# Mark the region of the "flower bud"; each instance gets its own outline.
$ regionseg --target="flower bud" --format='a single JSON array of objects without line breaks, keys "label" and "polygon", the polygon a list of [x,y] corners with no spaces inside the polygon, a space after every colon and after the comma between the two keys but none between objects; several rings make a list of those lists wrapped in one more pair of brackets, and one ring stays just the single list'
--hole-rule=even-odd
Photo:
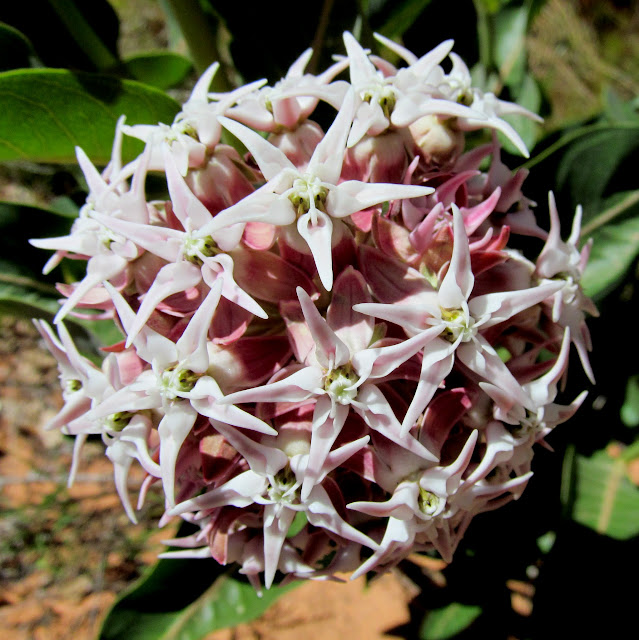
[{"label": "flower bud", "polygon": [[419,153],[431,168],[440,168],[452,165],[462,152],[464,147],[464,134],[454,126],[454,119],[443,120],[435,115],[427,115],[420,118],[408,127]]}]

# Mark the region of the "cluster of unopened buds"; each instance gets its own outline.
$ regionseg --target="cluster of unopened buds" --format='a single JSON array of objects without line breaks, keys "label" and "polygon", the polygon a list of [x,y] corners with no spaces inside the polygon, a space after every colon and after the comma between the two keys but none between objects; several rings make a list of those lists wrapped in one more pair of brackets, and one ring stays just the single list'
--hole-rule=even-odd
[{"label": "cluster of unopened buds", "polygon": [[[194,535],[169,541],[182,550],[166,552],[167,557],[212,557],[222,564],[238,563],[254,585],[270,587],[278,571],[290,578],[332,578],[336,572],[383,572],[414,552],[435,552],[448,562],[473,517],[520,496],[530,478],[533,446],[576,412],[586,392],[567,405],[555,404],[559,383],[565,379],[572,344],[591,380],[586,314],[597,312],[579,287],[590,245],[579,251],[580,213],[566,242],[562,238],[553,196],[549,196],[550,232],[538,228],[531,202],[520,192],[527,171],[511,172],[500,160],[499,131],[526,156],[526,145],[502,115],[535,115],[471,86],[470,73],[447,40],[421,58],[380,36],[378,40],[406,62],[400,69],[366,51],[346,32],[346,55],[317,77],[304,72],[312,51],[305,52],[274,87],[258,81],[222,95],[208,92],[217,64],[203,75],[172,125],[118,125],[111,163],[100,174],[81,150],[76,153],[90,191],[69,236],[33,241],[35,246],[55,250],[45,272],[67,257],[88,261],[85,279],[59,288],[65,299],[55,319],[57,334],[44,321],[37,325],[59,364],[66,403],[49,425],[77,438],[71,475],[77,470],[79,451],[89,435],[100,434],[114,467],[116,486],[129,518],[136,520],[126,483],[134,459],[146,471],[139,502],[152,484],[162,486],[167,507],[162,523],[177,515],[196,526]],[[109,347],[100,369],[78,351],[62,321],[67,316],[115,319],[126,339]],[[165,174],[169,200],[147,202],[144,183],[148,172]],[[536,238],[541,250],[535,262],[507,246],[511,233]],[[144,140],[145,151],[123,167],[120,151],[123,134]],[[338,110],[326,132],[310,118],[320,100]],[[492,129],[492,142],[467,150],[466,132]],[[220,141],[223,131],[247,148],[244,155]]]}]

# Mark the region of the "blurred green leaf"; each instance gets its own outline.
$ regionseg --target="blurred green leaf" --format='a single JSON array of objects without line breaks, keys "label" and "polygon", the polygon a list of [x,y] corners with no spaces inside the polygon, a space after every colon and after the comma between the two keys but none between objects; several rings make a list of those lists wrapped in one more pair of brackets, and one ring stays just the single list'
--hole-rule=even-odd
[{"label": "blurred green leaf", "polygon": [[568,479],[569,489],[563,491],[564,497],[569,496],[567,507],[573,520],[598,532],[620,540],[629,539],[639,534],[639,488],[633,485],[627,475],[626,463],[620,458],[612,458],[606,450],[595,452],[590,458],[580,455],[566,456],[567,471],[565,475]]},{"label": "blurred green leaf", "polygon": [[73,221],[69,218],[39,207],[11,202],[0,201],[0,255],[3,260],[21,265],[23,272],[38,278],[42,282],[55,282],[52,278],[43,276],[40,271],[48,256],[46,252],[32,246],[28,243],[29,239],[38,238],[63,236],[69,233]]},{"label": "blurred green leaf", "polygon": [[56,278],[52,276],[43,276],[40,272],[40,267],[46,262],[47,253],[28,244],[28,240],[33,237],[49,237],[68,234],[72,220],[54,214],[41,208],[9,202],[0,202],[0,312],[25,317],[41,317],[49,319],[56,313],[59,307],[57,300],[60,296],[54,285]]},{"label": "blurred green leaf", "polygon": [[68,196],[59,196],[52,199],[49,205],[51,211],[62,216],[72,218],[76,218],[79,213],[79,206]]},{"label": "blurred green leaf", "polygon": [[523,83],[526,70],[526,55],[525,42],[531,3],[526,1],[522,6],[511,7],[505,8],[496,15],[493,22],[494,60],[502,82],[505,86],[518,87]]},{"label": "blurred green leaf", "polygon": [[559,163],[557,173],[557,184],[560,189],[566,188],[573,202],[584,204],[584,224],[588,223],[593,217],[598,215],[604,198],[608,196],[607,187],[619,170],[628,170],[625,161],[629,154],[639,147],[639,123],[620,124],[613,125],[603,125],[587,130],[566,149]]},{"label": "blurred green leaf", "polygon": [[426,615],[420,630],[420,640],[444,640],[452,638],[467,628],[481,615],[482,611],[480,606],[457,603],[452,603],[442,608],[433,610]]},{"label": "blurred green leaf", "polygon": [[600,214],[601,218],[611,217],[610,212],[614,213],[621,208],[633,212],[633,216],[605,224],[596,228],[592,233],[587,230],[583,237],[592,237],[593,243],[590,258],[581,281],[585,293],[590,297],[600,297],[611,290],[618,284],[639,254],[639,191],[618,194],[607,200],[612,205]]},{"label": "blurred green leaf", "polygon": [[187,58],[179,54],[167,51],[155,51],[137,54],[128,58],[124,62],[126,68],[133,78],[148,85],[164,90],[182,83],[193,67],[191,61]]},{"label": "blurred green leaf", "polygon": [[51,319],[60,307],[56,300],[58,296],[54,286],[40,281],[14,264],[0,259],[0,313],[29,318],[36,317]]},{"label": "blurred green leaf", "polygon": [[0,22],[0,71],[2,71],[30,66],[31,58],[34,54],[32,46],[28,39],[18,30],[7,24]]},{"label": "blurred green leaf", "polygon": [[116,68],[118,64],[117,54],[103,42],[98,32],[94,29],[92,24],[82,12],[74,0],[49,0],[49,4],[54,10],[68,31],[70,36],[87,56],[97,70],[104,71]]},{"label": "blurred green leaf", "polygon": [[548,554],[554,546],[557,536],[556,531],[550,530],[538,538],[536,542],[539,549],[543,554]]},{"label": "blurred green leaf", "polygon": [[43,65],[50,67],[89,71],[102,71],[115,69],[118,64],[117,44],[119,32],[119,21],[117,15],[108,0],[29,0],[25,2],[0,2],[0,20],[15,27],[29,39]]},{"label": "blurred green leaf", "polygon": [[619,94],[612,88],[608,87],[604,94],[604,115],[606,119],[613,123],[618,122],[630,122],[634,120],[639,120],[639,113],[637,99],[629,100],[623,100]]},{"label": "blurred green leaf", "polygon": [[639,426],[639,374],[629,377],[627,382],[624,402],[621,408],[620,413],[622,421],[626,426],[633,427]]},{"label": "blurred green leaf", "polygon": [[485,11],[490,14],[497,13],[503,6],[507,5],[510,0],[475,0],[475,4],[477,5]]},{"label": "blurred green leaf", "polygon": [[[106,164],[110,158],[116,123],[120,115],[126,114],[128,124],[146,123],[153,124],[160,122],[171,123],[180,108],[176,102],[161,91],[133,81],[121,80],[112,77],[53,69],[29,69],[0,73],[0,97],[3,107],[0,117],[0,161],[27,159],[38,162],[75,163],[75,145],[81,146],[95,164]],[[124,148],[124,156],[129,159],[141,150],[141,142],[126,138]]]},{"label": "blurred green leaf", "polygon": [[260,616],[278,597],[295,586],[295,582],[285,587],[271,587],[260,598],[250,584],[230,576],[227,571],[213,560],[161,560],[114,605],[104,622],[100,634],[100,640],[198,640],[217,629],[232,627]]}]

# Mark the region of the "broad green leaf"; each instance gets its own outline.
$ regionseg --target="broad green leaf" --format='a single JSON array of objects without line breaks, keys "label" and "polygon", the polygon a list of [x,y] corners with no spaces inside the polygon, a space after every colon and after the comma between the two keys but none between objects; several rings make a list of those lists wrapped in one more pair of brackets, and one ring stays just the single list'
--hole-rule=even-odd
[{"label": "broad green leaf", "polygon": [[452,638],[467,628],[481,615],[482,611],[481,607],[476,605],[468,605],[460,603],[452,603],[440,609],[431,610],[426,616],[422,624],[420,631],[420,640],[444,640]]},{"label": "broad green leaf", "polygon": [[[609,223],[596,229],[593,233],[588,233],[586,237],[592,237],[593,243],[589,261],[581,282],[585,292],[590,297],[600,297],[613,288],[618,284],[639,254],[639,214],[635,216],[613,223]],[[639,191],[624,194],[627,202],[630,198],[632,203],[639,213]],[[624,199],[614,198],[620,202]]]},{"label": "broad green leaf", "polygon": [[0,71],[2,71],[24,67],[29,67],[31,58],[34,54],[32,46],[28,39],[19,31],[10,25],[0,22]]},{"label": "broad green leaf", "polygon": [[622,421],[626,426],[633,427],[639,426],[639,374],[629,377],[627,382],[624,402],[621,408],[620,413]]},{"label": "broad green leaf", "polygon": [[598,214],[607,187],[619,169],[628,169],[623,164],[627,156],[639,146],[639,124],[606,126],[593,130],[571,144],[562,157],[557,170],[557,184],[560,189],[567,188],[574,204],[582,203],[584,207],[584,224],[588,223],[592,217]]},{"label": "broad green leaf", "polygon": [[161,560],[140,581],[113,606],[102,626],[99,640],[199,640],[212,631],[223,628],[232,627],[260,616],[281,595],[295,586],[295,582],[285,587],[272,587],[259,597],[251,585],[222,572],[225,568],[219,566],[214,560]]},{"label": "broad green leaf", "polygon": [[566,464],[570,465],[566,475],[570,478],[570,491],[564,491],[564,496],[568,495],[572,496],[567,506],[573,520],[598,532],[616,539],[629,539],[639,534],[639,488],[632,484],[628,477],[626,463],[622,458],[612,458],[606,450],[595,452],[591,457],[576,455],[572,461],[569,455],[566,459]]},{"label": "broad green leaf", "polygon": [[[126,114],[128,124],[171,122],[179,110],[179,105],[161,91],[136,82],[95,74],[77,73],[56,69],[29,69],[0,73],[0,101],[3,107],[0,117],[0,161],[27,160],[39,162],[75,163],[75,146],[81,146],[95,164],[106,164],[110,158],[116,122],[120,115]],[[129,159],[141,151],[141,142],[126,138],[124,156]]]},{"label": "broad green leaf", "polygon": [[164,90],[180,84],[186,77],[192,69],[192,64],[189,59],[179,54],[167,51],[156,51],[137,54],[126,59],[124,63],[127,70],[135,79],[148,85]]}]

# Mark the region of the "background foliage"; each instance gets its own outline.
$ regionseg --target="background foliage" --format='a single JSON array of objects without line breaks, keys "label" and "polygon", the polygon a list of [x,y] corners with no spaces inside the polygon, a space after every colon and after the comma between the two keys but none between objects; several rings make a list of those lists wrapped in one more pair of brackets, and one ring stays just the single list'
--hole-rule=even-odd
[{"label": "background foliage", "polygon": [[[44,278],[39,272],[44,257],[25,243],[29,237],[64,235],[82,203],[86,188],[75,165],[75,145],[80,145],[96,164],[108,162],[116,119],[125,112],[128,124],[170,122],[197,75],[215,59],[223,63],[217,90],[264,77],[275,82],[310,42],[316,50],[309,70],[324,69],[334,52],[342,51],[342,31],[348,29],[375,51],[374,31],[399,40],[420,56],[447,37],[455,37],[455,50],[473,66],[475,84],[546,116],[544,126],[514,118],[512,122],[532,150],[524,193],[544,206],[549,188],[556,194],[565,235],[577,204],[584,206],[583,239],[594,238],[591,261],[584,277],[585,291],[597,301],[602,317],[590,321],[594,345],[592,360],[598,383],[575,418],[551,436],[554,453],[539,449],[533,466],[539,471],[520,501],[474,522],[453,564],[444,571],[447,587],[437,586],[412,564],[402,568],[422,590],[412,604],[412,623],[392,632],[407,638],[538,638],[589,632],[600,625],[610,631],[633,624],[632,592],[623,585],[632,563],[636,568],[639,527],[639,342],[637,338],[639,229],[639,185],[636,168],[639,158],[639,38],[632,36],[633,3],[554,0],[459,0],[454,9],[444,0],[357,0],[335,3],[330,0],[307,0],[301,17],[298,0],[251,4],[249,19],[246,4],[203,0],[160,0],[167,24],[164,50],[124,51],[122,44],[124,1],[35,0],[2,4],[0,18],[0,159],[11,176],[43,175],[39,163],[55,163],[47,178],[53,185],[48,210],[17,202],[0,202],[0,312],[49,318],[57,307],[55,281],[75,281],[78,275],[68,266]],[[261,614],[286,587],[275,587],[260,600],[242,578],[203,561],[161,561],[117,602],[103,624],[101,639],[199,639],[214,629],[232,626]],[[512,612],[507,581],[514,579],[535,585],[533,616],[524,618]],[[564,397],[571,398],[589,384],[575,366]],[[108,335],[89,335],[79,323],[74,329],[89,350],[108,340]],[[166,595],[174,584],[188,585],[178,599]],[[141,150],[129,139],[125,153],[131,158]],[[513,168],[524,161],[514,155],[506,160]],[[267,41],[258,54],[254,43]]]}]

